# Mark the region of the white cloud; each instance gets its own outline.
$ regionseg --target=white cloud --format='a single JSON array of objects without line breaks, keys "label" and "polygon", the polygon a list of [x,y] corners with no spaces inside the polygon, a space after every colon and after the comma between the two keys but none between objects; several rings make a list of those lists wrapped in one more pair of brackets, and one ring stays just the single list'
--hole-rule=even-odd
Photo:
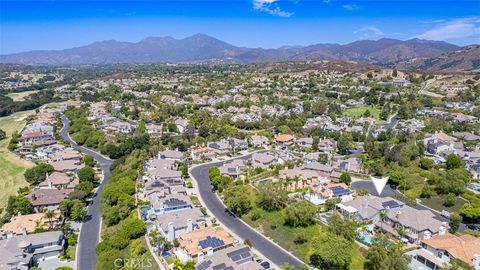
[{"label": "white cloud", "polygon": [[421,34],[413,37],[416,38],[431,40],[452,40],[473,37],[477,37],[480,41],[480,18],[474,18],[466,18],[454,20],[439,24],[432,29],[428,30]]},{"label": "white cloud", "polygon": [[293,15],[293,13],[292,12],[288,12],[281,9],[276,2],[279,0],[253,0],[253,7],[255,10],[262,11],[275,16],[285,17],[289,17]]},{"label": "white cloud", "polygon": [[381,36],[384,34],[382,30],[375,26],[365,26],[353,32],[354,34],[359,35],[360,35],[361,38],[372,38]]},{"label": "white cloud", "polygon": [[360,9],[360,6],[359,6],[355,4],[346,4],[342,5],[342,7],[343,8],[348,11],[355,11]]},{"label": "white cloud", "polygon": [[332,1],[330,0],[323,0],[323,3],[328,4]]}]

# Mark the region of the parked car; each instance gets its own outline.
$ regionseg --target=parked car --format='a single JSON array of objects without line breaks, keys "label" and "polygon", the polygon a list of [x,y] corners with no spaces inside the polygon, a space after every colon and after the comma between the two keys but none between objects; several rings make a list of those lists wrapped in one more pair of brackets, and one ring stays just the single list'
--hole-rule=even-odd
[{"label": "parked car", "polygon": [[270,269],[270,263],[267,261],[265,261],[259,264],[265,269]]},{"label": "parked car", "polygon": [[467,229],[469,229],[475,231],[480,231],[480,226],[479,226],[475,224],[468,224],[466,225]]}]

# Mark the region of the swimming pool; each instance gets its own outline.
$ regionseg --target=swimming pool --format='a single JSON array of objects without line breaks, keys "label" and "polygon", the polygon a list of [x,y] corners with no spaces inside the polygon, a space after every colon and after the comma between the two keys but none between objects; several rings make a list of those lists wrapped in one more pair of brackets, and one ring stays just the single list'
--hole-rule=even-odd
[{"label": "swimming pool", "polygon": [[470,187],[472,190],[479,191],[480,191],[480,183],[472,183],[471,185],[470,183]]},{"label": "swimming pool", "polygon": [[361,232],[363,233],[358,234],[356,238],[357,238],[357,240],[369,246],[373,244],[373,237],[369,234],[371,233],[365,232]]}]

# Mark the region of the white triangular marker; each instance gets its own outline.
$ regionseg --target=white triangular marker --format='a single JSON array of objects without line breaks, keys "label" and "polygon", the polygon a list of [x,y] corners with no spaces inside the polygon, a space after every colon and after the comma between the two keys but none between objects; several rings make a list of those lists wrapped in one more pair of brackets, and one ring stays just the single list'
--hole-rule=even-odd
[{"label": "white triangular marker", "polygon": [[389,178],[388,177],[380,178],[371,177],[371,179],[373,183],[378,194],[378,196],[380,196]]}]

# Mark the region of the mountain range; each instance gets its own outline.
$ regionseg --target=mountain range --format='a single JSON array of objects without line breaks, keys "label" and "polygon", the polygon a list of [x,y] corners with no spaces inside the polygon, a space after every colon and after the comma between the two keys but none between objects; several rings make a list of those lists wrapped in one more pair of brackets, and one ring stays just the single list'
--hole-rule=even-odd
[{"label": "mountain range", "polygon": [[[385,38],[377,40],[362,40],[343,45],[337,44],[318,44],[307,46],[284,46],[277,49],[271,49],[238,47],[204,34],[198,34],[182,39],[177,39],[170,37],[148,37],[136,43],[111,40],[96,42],[89,45],[63,50],[43,50],[4,55],[0,55],[0,63],[11,63],[33,65],[64,65],[89,64],[142,63],[164,62],[175,63],[209,62],[214,61],[248,63],[255,62],[297,60],[334,60],[355,61],[361,63],[408,69],[422,69],[438,71],[443,71],[442,66],[448,71],[464,71],[478,69],[479,55],[479,46],[460,47],[446,42],[415,39],[405,41]],[[449,58],[455,59],[450,65]],[[466,59],[468,63],[463,63]]]}]

